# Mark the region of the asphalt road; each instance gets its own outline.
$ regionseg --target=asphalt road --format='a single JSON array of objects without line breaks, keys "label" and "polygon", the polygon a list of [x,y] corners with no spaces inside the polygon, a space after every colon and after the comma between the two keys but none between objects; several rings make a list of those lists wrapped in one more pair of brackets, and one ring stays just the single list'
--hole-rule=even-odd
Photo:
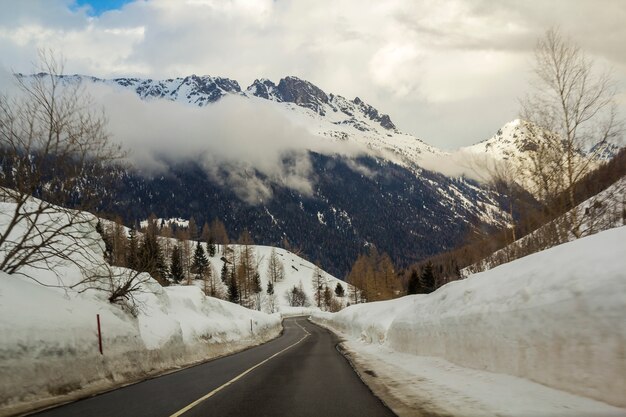
[{"label": "asphalt road", "polygon": [[293,318],[284,320],[284,332],[282,336],[257,347],[177,372],[42,412],[34,415],[50,417],[95,416],[101,417],[182,416],[188,417],[197,416],[257,416],[288,417],[309,416],[321,417],[342,416],[393,416],[394,414],[377,399],[355,373],[347,361],[336,349],[337,337],[328,331],[310,323],[305,318]]}]

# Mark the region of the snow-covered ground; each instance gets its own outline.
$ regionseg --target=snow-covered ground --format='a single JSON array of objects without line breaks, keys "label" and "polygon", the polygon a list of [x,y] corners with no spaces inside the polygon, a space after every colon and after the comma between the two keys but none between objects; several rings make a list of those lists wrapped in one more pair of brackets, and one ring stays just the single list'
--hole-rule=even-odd
[{"label": "snow-covered ground", "polygon": [[505,415],[509,416],[548,415],[597,416],[626,415],[626,362],[624,356],[626,339],[626,227],[619,227],[543,251],[445,285],[432,294],[409,296],[396,300],[351,306],[337,313],[313,313],[313,319],[334,329],[347,338],[347,346],[365,366],[374,371],[393,397],[409,405],[421,404],[429,411],[447,412],[454,415]]},{"label": "snow-covered ground", "polygon": [[[172,286],[164,288],[147,275],[143,275],[142,292],[136,295],[138,309],[135,316],[119,305],[109,303],[107,292],[79,285],[74,288],[68,288],[85,278],[85,271],[70,263],[60,263],[53,270],[26,268],[20,271],[36,279],[0,272],[0,415],[6,415],[89,394],[262,343],[277,336],[282,329],[280,315],[253,311],[231,303],[206,296],[196,286]],[[84,251],[90,252],[84,259],[103,261],[103,242],[97,238],[86,243]],[[0,232],[4,231],[7,219],[14,205],[0,202]],[[96,317],[99,313],[102,327],[103,355],[99,354]],[[96,219],[92,217],[89,234],[78,233],[79,239],[97,236],[95,230]],[[114,268],[119,274],[129,270]],[[60,280],[65,284],[63,288],[58,287]]]},{"label": "snow-covered ground", "polygon": [[[267,246],[253,245],[252,247],[260,276],[263,293],[262,300],[263,310],[268,311],[268,300],[266,295],[267,285],[269,281],[268,265],[273,248],[279,260],[284,266],[284,279],[273,284],[276,297],[276,310],[284,315],[305,315],[317,309],[314,296],[313,274],[315,269],[314,264],[284,249]],[[303,289],[309,303],[305,308],[295,307],[290,307],[285,294],[295,286]],[[323,278],[333,295],[337,284],[341,284],[344,289],[346,296],[339,300],[344,307],[348,301],[347,295],[352,286],[327,273],[322,271]],[[215,270],[219,272],[223,265],[218,245],[218,253],[209,259]],[[239,245],[228,245],[237,252],[241,249]]]}]

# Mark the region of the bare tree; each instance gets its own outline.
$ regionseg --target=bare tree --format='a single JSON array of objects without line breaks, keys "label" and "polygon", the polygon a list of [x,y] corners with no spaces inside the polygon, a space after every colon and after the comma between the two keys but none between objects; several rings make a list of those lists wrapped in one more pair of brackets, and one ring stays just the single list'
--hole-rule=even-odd
[{"label": "bare tree", "polygon": [[[538,43],[535,50],[536,62],[534,72],[536,79],[533,85],[533,93],[522,100],[522,118],[527,121],[531,134],[540,139],[527,167],[527,174],[533,176],[533,180],[543,193],[540,197],[550,199],[563,194],[570,209],[576,205],[574,185],[594,167],[594,158],[607,142],[621,132],[621,125],[616,117],[616,89],[610,73],[598,71],[583,51],[572,41],[564,36],[556,29],[550,29]],[[578,213],[574,209],[569,217],[569,232],[579,238],[581,225]]]},{"label": "bare tree", "polygon": [[326,277],[324,273],[318,265],[316,265],[313,272],[311,280],[313,289],[314,299],[316,304],[318,308],[321,308],[324,301],[324,289],[326,286]]},{"label": "bare tree", "polygon": [[51,269],[56,263],[79,262],[86,246],[99,245],[100,237],[94,232],[95,218],[83,211],[66,208],[93,209],[100,200],[102,183],[111,173],[110,165],[121,161],[124,155],[121,147],[111,142],[105,127],[105,120],[100,111],[95,110],[91,99],[77,82],[65,82],[62,75],[63,66],[49,53],[41,52],[40,57],[40,70],[37,75],[25,76],[17,74],[15,78],[18,94],[9,98],[6,94],[0,95],[0,200],[11,204],[8,210],[3,209],[0,230],[0,269],[10,274],[21,273],[26,275],[24,267]]},{"label": "bare tree", "polygon": [[285,276],[284,265],[279,259],[275,249],[272,248],[270,256],[268,263],[268,271],[267,269],[269,280],[270,282],[275,283],[283,280]]},{"label": "bare tree", "polygon": [[142,304],[139,295],[147,292],[152,277],[147,273],[125,268],[114,267],[101,263],[96,263],[83,270],[83,274],[86,278],[71,287],[77,289],[79,293],[89,290],[93,290],[104,291],[107,295],[109,303],[118,304],[134,316],[136,316],[142,309]]}]

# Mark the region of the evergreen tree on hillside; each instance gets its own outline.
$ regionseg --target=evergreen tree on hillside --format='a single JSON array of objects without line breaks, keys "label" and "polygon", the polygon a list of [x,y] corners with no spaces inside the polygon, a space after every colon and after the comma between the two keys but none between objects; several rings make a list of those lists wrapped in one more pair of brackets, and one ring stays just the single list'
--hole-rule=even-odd
[{"label": "evergreen tree on hillside", "polygon": [[262,291],[262,287],[260,278],[260,274],[258,272],[254,272],[252,280],[251,291],[256,294],[260,293]]},{"label": "evergreen tree on hillside", "polygon": [[324,310],[329,311],[331,308],[333,297],[332,292],[328,286],[324,286],[323,299],[323,304]]},{"label": "evergreen tree on hillside", "polygon": [[183,280],[184,276],[182,261],[181,250],[178,244],[172,249],[172,254],[170,268],[170,277],[174,282],[179,283]]},{"label": "evergreen tree on hillside", "polygon": [[407,294],[408,295],[421,293],[421,288],[420,279],[418,274],[416,270],[412,270],[411,274],[408,281]]},{"label": "evergreen tree on hillside", "polygon": [[222,267],[220,277],[223,283],[227,283],[229,277],[229,273],[227,263],[224,262]]},{"label": "evergreen tree on hillside", "polygon": [[167,274],[167,270],[157,236],[156,216],[151,215],[139,249],[138,262],[138,270],[145,272],[147,272],[163,285],[167,285],[167,281],[165,278]]},{"label": "evergreen tree on hillside", "polygon": [[236,278],[234,274],[231,274],[231,276],[229,280],[228,291],[228,297],[229,301],[235,303],[239,303],[240,301],[240,296]]},{"label": "evergreen tree on hillside", "polygon": [[270,313],[274,313],[276,309],[276,297],[274,289],[274,286],[271,280],[269,281],[268,282],[266,291],[267,293],[267,302],[268,312]]},{"label": "evergreen tree on hillside", "polygon": [[420,277],[420,285],[422,289],[423,293],[429,294],[436,290],[436,283],[433,266],[432,262],[428,262],[424,268]]},{"label": "evergreen tree on hillside", "polygon": [[138,253],[139,251],[137,237],[135,228],[131,228],[128,233],[127,247],[126,254],[126,264],[128,268],[138,270]]},{"label": "evergreen tree on hillside", "polygon": [[202,279],[203,275],[209,266],[209,262],[205,254],[205,252],[201,243],[197,242],[195,250],[191,267],[191,272],[195,274],[197,279]]},{"label": "evergreen tree on hillside", "polygon": [[214,257],[216,254],[216,246],[211,237],[210,236],[207,242],[207,250],[208,254],[210,257]]},{"label": "evergreen tree on hillside", "polygon": [[252,291],[254,298],[255,305],[257,310],[261,311],[261,299],[262,287],[260,279],[260,274],[256,271],[253,276],[252,283]]},{"label": "evergreen tree on hillside", "polygon": [[336,296],[341,298],[345,296],[345,291],[343,286],[338,282],[335,288],[335,294]]},{"label": "evergreen tree on hillside", "polygon": [[98,220],[95,229],[105,243],[105,252],[104,254],[105,258],[109,264],[112,264],[113,248],[111,236],[105,232],[105,231],[99,218]]}]

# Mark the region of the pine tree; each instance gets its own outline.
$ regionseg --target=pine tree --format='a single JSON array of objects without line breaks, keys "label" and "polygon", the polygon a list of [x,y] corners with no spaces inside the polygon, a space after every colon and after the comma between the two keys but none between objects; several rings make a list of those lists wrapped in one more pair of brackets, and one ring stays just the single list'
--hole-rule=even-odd
[{"label": "pine tree", "polygon": [[260,275],[258,272],[254,272],[252,280],[251,291],[256,294],[260,293],[262,291],[262,287],[260,279]]},{"label": "pine tree", "polygon": [[433,292],[436,288],[436,283],[433,268],[433,264],[429,261],[424,268],[421,275],[420,280],[420,284],[424,293],[428,294]]},{"label": "pine tree", "polygon": [[421,289],[420,280],[419,276],[416,270],[412,270],[408,283],[407,292],[408,295],[421,293]]},{"label": "pine tree", "polygon": [[240,301],[240,296],[236,278],[234,274],[232,274],[229,281],[228,292],[229,301],[235,303],[239,303]]},{"label": "pine tree", "polygon": [[252,287],[251,289],[255,299],[256,309],[260,311],[261,307],[261,299],[262,287],[260,279],[260,276],[258,272],[254,272],[252,282]]},{"label": "pine tree", "polygon": [[184,277],[182,262],[181,251],[179,245],[175,245],[172,251],[171,263],[170,268],[170,276],[174,281],[174,282],[178,283],[182,281]]},{"label": "pine tree", "polygon": [[126,256],[126,264],[128,268],[138,270],[138,251],[139,253],[136,231],[134,227],[129,230],[128,236]]},{"label": "pine tree", "polygon": [[328,286],[324,286],[323,297],[323,306],[326,311],[330,310],[332,304],[333,298],[332,292]]},{"label": "pine tree", "polygon": [[223,285],[221,281],[217,281],[216,273],[215,273],[210,261],[209,261],[203,276],[204,286],[204,291],[205,295],[213,297],[222,298],[224,297]]},{"label": "pine tree", "polygon": [[205,254],[205,252],[200,242],[197,242],[196,247],[193,258],[193,262],[191,266],[191,272],[196,274],[196,279],[202,279],[203,275],[209,266],[209,262]]},{"label": "pine tree", "polygon": [[157,281],[163,285],[167,285],[166,275],[167,269],[165,264],[157,237],[156,215],[152,214],[149,219],[148,224],[139,249],[138,262],[138,270],[147,272],[154,277]]},{"label": "pine tree", "polygon": [[273,284],[270,279],[267,285],[267,287],[266,291],[268,296],[267,298],[267,302],[269,313],[273,313],[276,309],[276,297]]},{"label": "pine tree", "polygon": [[229,275],[228,267],[226,262],[224,262],[221,270],[221,274],[220,277],[223,283],[225,283],[228,281]]},{"label": "pine tree", "polygon": [[463,277],[460,269],[457,263],[455,261],[454,266],[454,273],[455,279],[462,279]]},{"label": "pine tree", "polygon": [[111,236],[105,231],[101,222],[98,218],[95,229],[105,243],[105,251],[104,256],[108,263],[111,264],[113,263],[113,248]]},{"label": "pine tree", "polygon": [[343,298],[345,295],[345,291],[343,286],[338,282],[335,288],[335,295],[338,297]]}]

